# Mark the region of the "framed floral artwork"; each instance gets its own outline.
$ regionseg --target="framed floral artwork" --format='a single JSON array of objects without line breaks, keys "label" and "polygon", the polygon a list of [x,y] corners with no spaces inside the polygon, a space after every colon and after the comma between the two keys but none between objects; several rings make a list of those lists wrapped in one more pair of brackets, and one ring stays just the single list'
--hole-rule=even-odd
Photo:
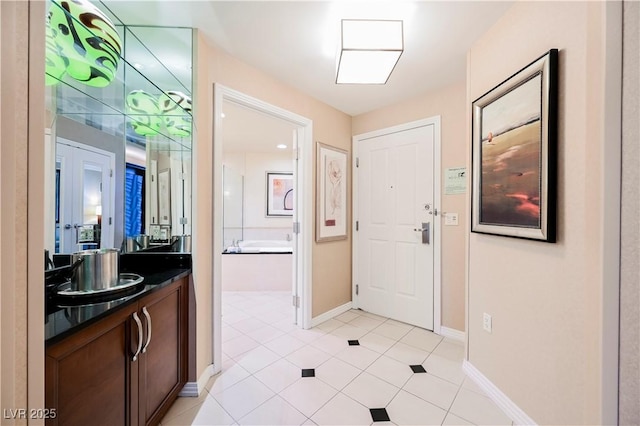
[{"label": "framed floral artwork", "polygon": [[320,242],[347,239],[347,207],[348,155],[347,151],[317,142],[317,180],[316,191],[317,195],[316,206],[316,241]]}]

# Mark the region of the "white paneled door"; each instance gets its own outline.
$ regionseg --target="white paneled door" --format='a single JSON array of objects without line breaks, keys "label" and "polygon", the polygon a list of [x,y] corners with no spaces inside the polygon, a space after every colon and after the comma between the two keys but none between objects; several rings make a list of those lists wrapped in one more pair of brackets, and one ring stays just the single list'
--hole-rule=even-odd
[{"label": "white paneled door", "polygon": [[[112,190],[113,172],[115,165],[115,155],[111,153],[89,146],[69,141],[59,138],[56,147],[56,167],[59,171],[59,191],[57,195],[59,208],[59,253],[71,253],[87,248],[110,248],[114,246],[113,202],[114,194]],[[78,227],[96,225],[100,222],[99,245],[78,244]]]},{"label": "white paneled door", "polygon": [[356,170],[357,188],[357,211],[358,229],[354,238],[357,245],[357,285],[356,306],[366,311],[432,330],[434,326],[434,147],[436,132],[434,124],[428,124],[357,140],[358,166]]}]

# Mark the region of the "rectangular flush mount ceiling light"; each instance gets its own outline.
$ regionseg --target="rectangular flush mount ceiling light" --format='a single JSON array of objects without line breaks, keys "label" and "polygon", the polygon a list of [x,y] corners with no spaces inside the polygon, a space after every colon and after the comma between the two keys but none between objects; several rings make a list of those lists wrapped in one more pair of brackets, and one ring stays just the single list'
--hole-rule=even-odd
[{"label": "rectangular flush mount ceiling light", "polygon": [[403,23],[399,20],[342,20],[342,43],[336,79],[336,84],[385,84],[399,59],[403,51]]}]

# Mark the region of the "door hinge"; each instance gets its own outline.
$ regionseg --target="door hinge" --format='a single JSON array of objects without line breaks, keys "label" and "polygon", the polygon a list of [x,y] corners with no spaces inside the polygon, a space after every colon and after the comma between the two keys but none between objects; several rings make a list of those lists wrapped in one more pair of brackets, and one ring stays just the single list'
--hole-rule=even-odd
[{"label": "door hinge", "polygon": [[110,169],[109,177],[113,177],[113,169]]},{"label": "door hinge", "polygon": [[293,233],[295,234],[299,234],[300,232],[300,222],[293,222]]},{"label": "door hinge", "polygon": [[109,217],[109,222],[108,220],[109,225],[112,225],[112,217]]},{"label": "door hinge", "polygon": [[359,165],[359,157],[356,157],[356,166],[358,169]]},{"label": "door hinge", "polygon": [[182,217],[180,218],[179,219],[179,224],[185,225],[189,222],[188,221],[187,217]]},{"label": "door hinge", "polygon": [[294,158],[295,160],[299,160],[300,154],[300,148],[298,147],[297,146],[294,150]]},{"label": "door hinge", "polygon": [[355,290],[356,295],[360,294],[359,293],[359,285],[357,284],[356,283]]},{"label": "door hinge", "polygon": [[298,296],[293,295],[292,305],[297,308],[301,307],[300,306],[300,297]]},{"label": "door hinge", "polygon": [[356,221],[356,231],[359,231],[359,221]]}]

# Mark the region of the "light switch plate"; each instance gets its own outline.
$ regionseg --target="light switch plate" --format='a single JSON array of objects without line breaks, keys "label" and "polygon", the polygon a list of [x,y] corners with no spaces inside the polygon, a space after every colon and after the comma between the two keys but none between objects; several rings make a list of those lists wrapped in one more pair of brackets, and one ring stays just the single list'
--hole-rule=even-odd
[{"label": "light switch plate", "polygon": [[457,226],[458,224],[458,213],[446,213],[445,218],[445,225],[450,226]]},{"label": "light switch plate", "polygon": [[150,239],[153,240],[159,240],[160,238],[160,227],[156,225],[150,225]]},{"label": "light switch plate", "polygon": [[483,316],[483,329],[488,332],[491,333],[492,331],[492,318],[490,314],[486,313],[484,313]]},{"label": "light switch plate", "polygon": [[151,224],[149,226],[150,242],[168,242],[171,236],[171,225],[159,224]]},{"label": "light switch plate", "polygon": [[95,242],[95,238],[94,227],[91,225],[85,225],[77,227],[78,231],[77,239],[79,244],[84,243],[90,243]]}]

